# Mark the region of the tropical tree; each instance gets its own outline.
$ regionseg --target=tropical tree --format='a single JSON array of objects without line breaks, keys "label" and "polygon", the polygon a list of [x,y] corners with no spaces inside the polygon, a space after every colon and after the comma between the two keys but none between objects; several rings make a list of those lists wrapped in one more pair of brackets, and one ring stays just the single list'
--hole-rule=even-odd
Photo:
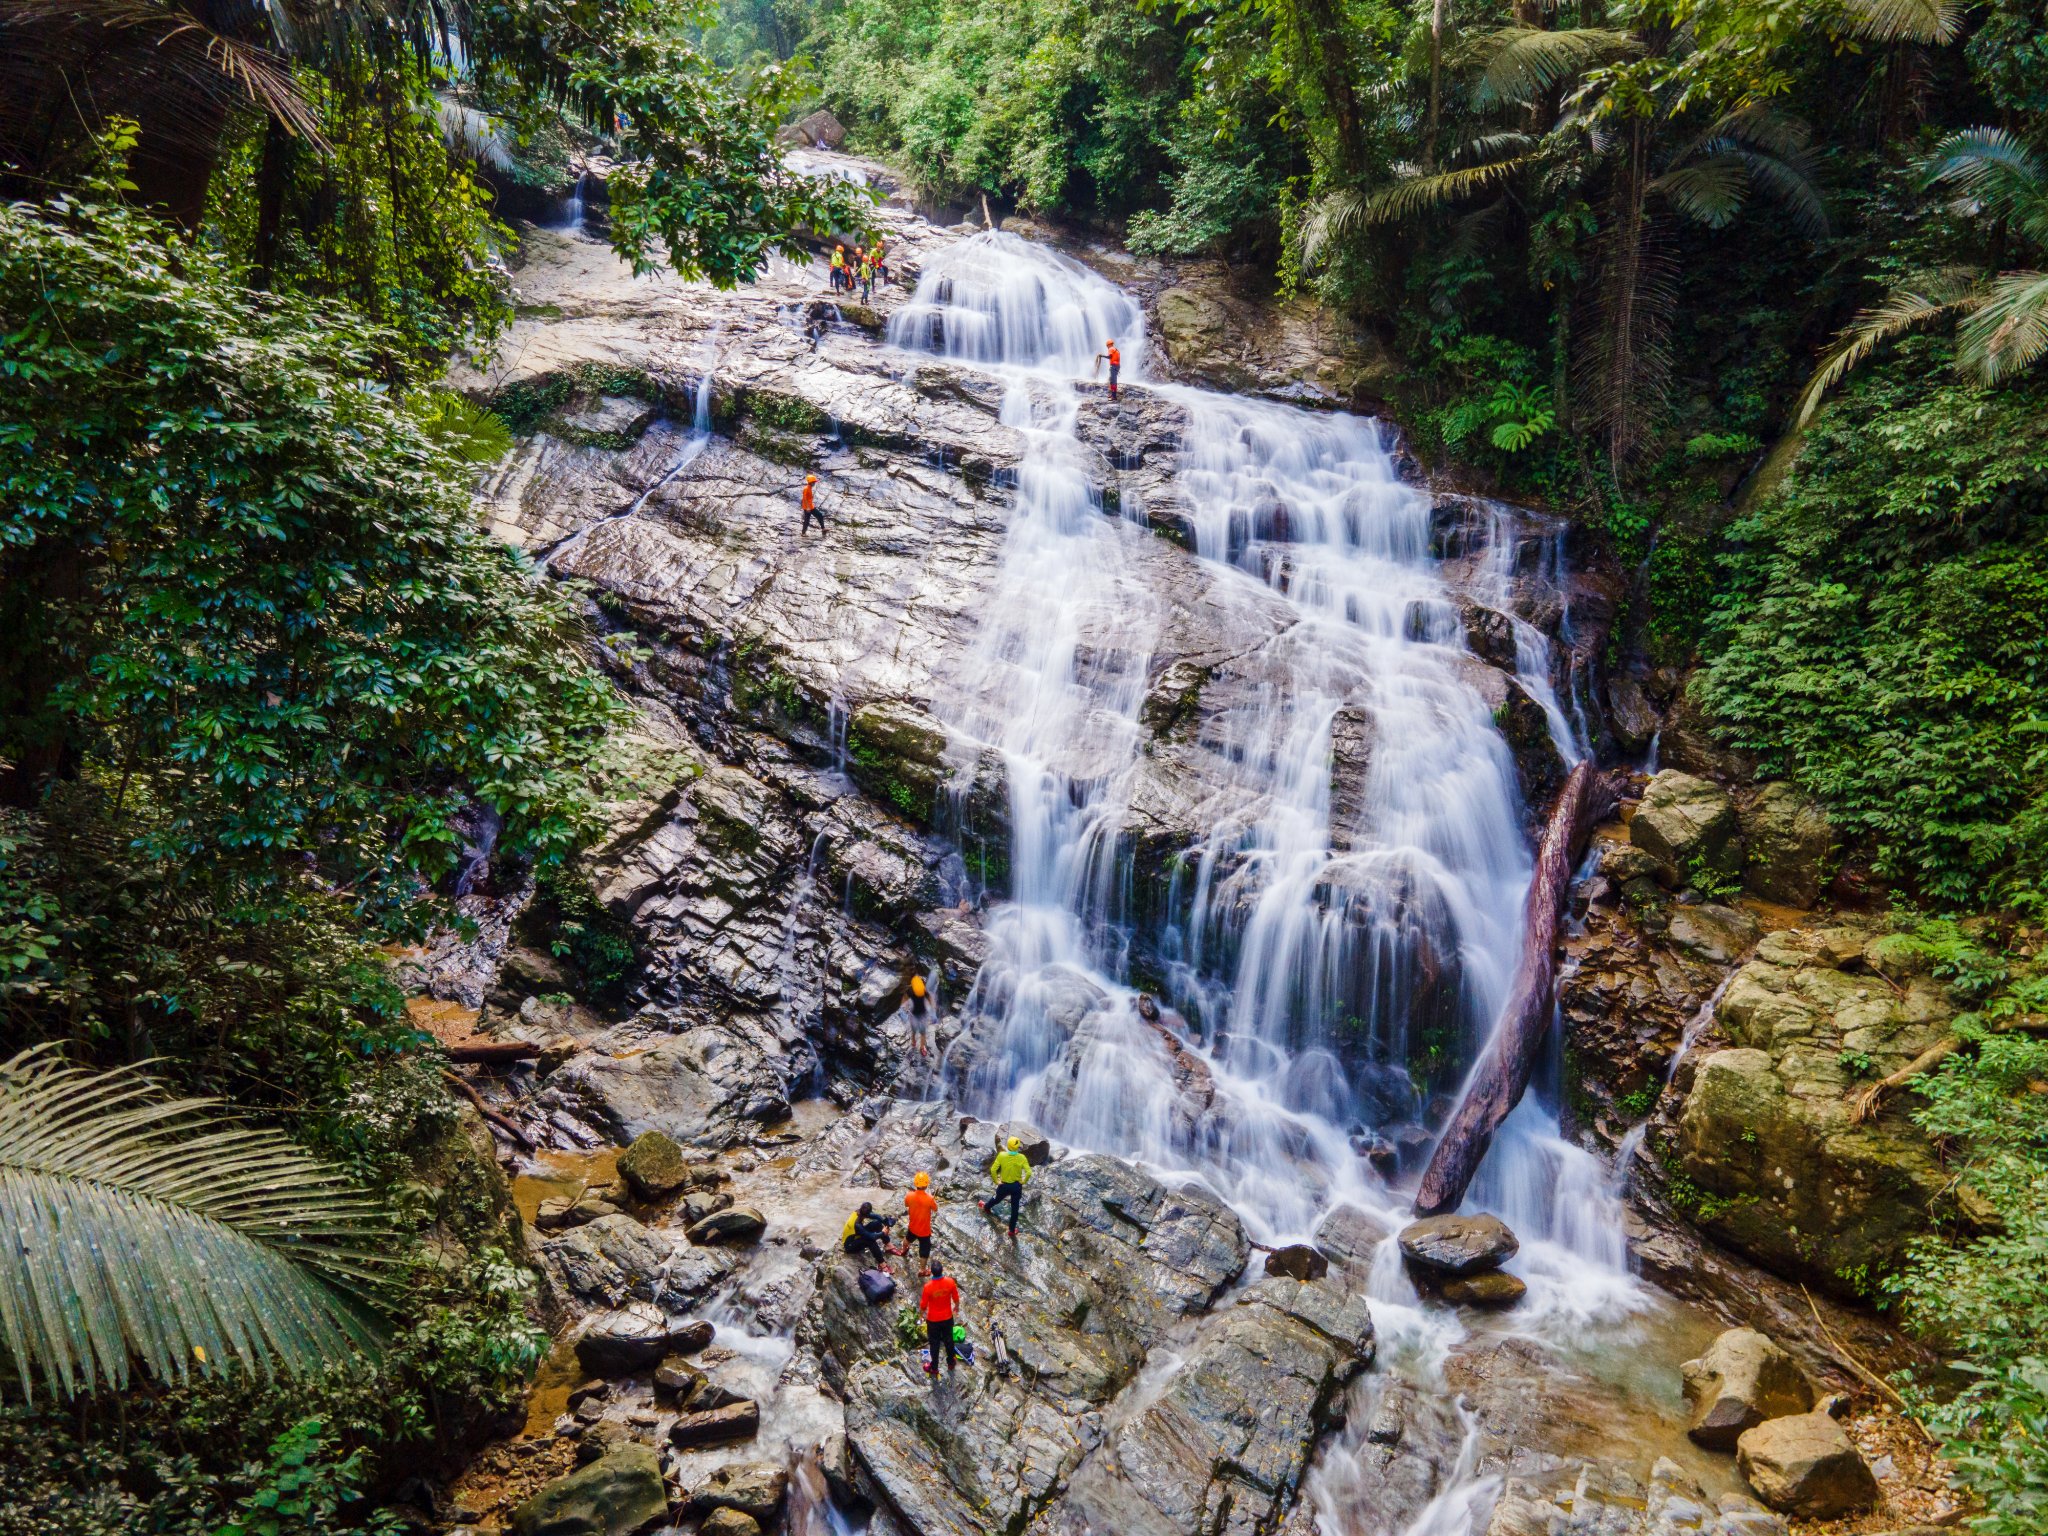
[{"label": "tropical tree", "polygon": [[1643,447],[1662,405],[1669,366],[1666,336],[1677,293],[1675,218],[1716,230],[1731,224],[1757,192],[1775,200],[1800,234],[1815,238],[1827,228],[1805,124],[1769,106],[1745,102],[1686,126],[1703,95],[1692,41],[1681,34],[1588,27],[1549,30],[1520,23],[1480,33],[1461,46],[1454,62],[1470,76],[1469,106],[1474,128],[1439,170],[1413,165],[1383,187],[1338,190],[1321,200],[1304,228],[1304,254],[1311,260],[1370,226],[1460,212],[1454,240],[1471,240],[1509,215],[1532,224],[1548,209],[1575,201],[1594,212],[1592,305],[1577,329],[1577,421],[1604,436],[1613,462],[1624,465]]},{"label": "tropical tree", "polygon": [[227,1119],[215,1099],[171,1097],[135,1067],[95,1073],[69,1064],[46,1045],[0,1062],[0,1227],[10,1239],[0,1254],[0,1347],[24,1398],[43,1390],[64,1397],[126,1387],[137,1364],[157,1381],[180,1383],[229,1368],[282,1372],[307,1370],[377,1344],[380,1294],[395,1274],[382,1208],[278,1133]]},{"label": "tropical tree", "polygon": [[[1839,334],[1800,396],[1798,422],[1808,422],[1829,390],[1882,345],[1912,330],[1957,321],[1956,370],[1989,385],[2037,364],[2048,352],[2048,271],[2026,268],[1998,271],[1989,265],[1945,267],[1894,288],[1877,304],[1859,313]],[[1976,127],[1947,136],[1923,165],[1923,187],[1946,192],[1953,211],[2038,256],[2048,256],[2048,163],[2017,136],[1997,127]]]}]

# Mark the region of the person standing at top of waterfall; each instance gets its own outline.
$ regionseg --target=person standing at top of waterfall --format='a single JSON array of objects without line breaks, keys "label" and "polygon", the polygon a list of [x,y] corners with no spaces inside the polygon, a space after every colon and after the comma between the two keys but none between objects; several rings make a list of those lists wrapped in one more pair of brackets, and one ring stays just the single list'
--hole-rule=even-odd
[{"label": "person standing at top of waterfall", "polygon": [[1023,1152],[1021,1140],[1013,1135],[1007,1141],[1005,1148],[996,1155],[990,1167],[990,1174],[997,1184],[993,1195],[979,1204],[984,1213],[995,1214],[1006,1199],[1010,1203],[1008,1226],[1009,1236],[1016,1238],[1024,1186],[1029,1182],[1033,1171],[1029,1160]]},{"label": "person standing at top of waterfall", "polygon": [[927,1266],[937,1268],[932,1264],[933,1222],[939,1204],[930,1191],[930,1173],[921,1170],[914,1175],[913,1188],[905,1194],[906,1218],[906,1235],[904,1250],[906,1257],[912,1242],[918,1246],[920,1260],[919,1273],[925,1274]]},{"label": "person standing at top of waterfall", "polygon": [[941,1353],[945,1355],[949,1377],[957,1370],[957,1356],[955,1315],[959,1301],[959,1290],[956,1282],[944,1274],[942,1262],[934,1260],[930,1267],[930,1278],[922,1288],[919,1301],[919,1310],[926,1322],[929,1359],[924,1368],[926,1374],[936,1377]]},{"label": "person standing at top of waterfall", "polygon": [[1097,354],[1097,363],[1106,361],[1108,366],[1108,383],[1107,390],[1109,399],[1113,401],[1118,398],[1120,365],[1121,361],[1120,352],[1114,338],[1104,342],[1104,352]]},{"label": "person standing at top of waterfall", "polygon": [[824,518],[816,506],[815,489],[818,479],[817,474],[808,474],[804,482],[800,498],[802,517],[800,537],[807,535],[811,522],[815,519],[821,536],[827,532]]}]

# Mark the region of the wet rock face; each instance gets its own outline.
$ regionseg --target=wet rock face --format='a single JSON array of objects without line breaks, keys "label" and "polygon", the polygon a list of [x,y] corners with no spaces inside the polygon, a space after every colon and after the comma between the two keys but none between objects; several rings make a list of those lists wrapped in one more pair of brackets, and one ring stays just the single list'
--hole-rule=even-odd
[{"label": "wet rock face", "polygon": [[[1266,1277],[1217,1309],[1252,1252],[1236,1216],[1198,1184],[1176,1189],[1117,1159],[1093,1155],[1054,1157],[1031,1179],[1017,1240],[972,1204],[988,1188],[985,1163],[1007,1128],[967,1122],[938,1105],[900,1103],[863,1108],[807,1153],[819,1168],[845,1166],[849,1178],[897,1178],[918,1167],[934,1170],[937,1244],[963,1291],[962,1313],[979,1352],[977,1368],[933,1384],[896,1339],[889,1310],[864,1305],[846,1263],[826,1275],[798,1336],[821,1351],[828,1377],[844,1386],[849,1449],[878,1502],[903,1530],[930,1536],[1005,1531],[1035,1517],[1049,1531],[1206,1532],[1233,1509],[1248,1529],[1269,1529],[1291,1503],[1339,1387],[1372,1356],[1372,1328],[1360,1285]],[[1017,1368],[1005,1377],[989,1369],[995,1326]]]},{"label": "wet rock face", "polygon": [[1743,1432],[1769,1419],[1807,1412],[1814,1404],[1814,1390],[1793,1358],[1759,1331],[1735,1328],[1719,1336],[1702,1356],[1680,1367],[1684,1394],[1694,1413],[1687,1433],[1696,1443],[1714,1450],[1732,1451]]},{"label": "wet rock face", "polygon": [[1901,1067],[1945,1034],[1954,1009],[1942,985],[1917,974],[1898,984],[1868,970],[1861,929],[1836,928],[1773,933],[1730,983],[1716,1015],[1729,1046],[1701,1057],[1680,1119],[1675,1147],[1680,1170],[1696,1191],[1688,1212],[1718,1239],[1776,1269],[1853,1298],[1896,1265],[1946,1196],[1949,1179],[1905,1109],[1893,1103],[1868,1122],[1858,1117],[1856,1100],[1872,1081]]},{"label": "wet rock face", "polygon": [[732,1031],[703,1026],[620,1055],[592,1052],[573,1060],[548,1079],[547,1094],[593,1117],[619,1140],[631,1141],[652,1131],[677,1142],[712,1148],[731,1146],[762,1125],[785,1119],[789,1112],[781,1066],[751,1041]]},{"label": "wet rock face", "polygon": [[1507,1478],[1485,1529],[1485,1536],[1554,1536],[1563,1531],[1599,1532],[1601,1536],[1786,1536],[1786,1521],[1740,1499],[1711,1500],[1676,1464],[1665,1458],[1655,1465],[1647,1485],[1607,1467],[1562,1464],[1541,1470],[1519,1471]]}]

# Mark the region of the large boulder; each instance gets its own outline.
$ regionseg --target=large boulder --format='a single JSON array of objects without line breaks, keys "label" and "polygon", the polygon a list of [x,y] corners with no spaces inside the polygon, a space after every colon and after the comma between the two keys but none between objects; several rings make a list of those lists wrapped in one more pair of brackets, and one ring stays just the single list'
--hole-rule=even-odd
[{"label": "large boulder", "polygon": [[716,1251],[688,1247],[667,1233],[651,1229],[629,1215],[615,1213],[552,1236],[541,1245],[540,1256],[544,1269],[568,1295],[587,1304],[615,1307],[634,1299],[642,1301],[695,1297],[710,1289],[731,1270],[732,1260]]},{"label": "large boulder", "polygon": [[630,1536],[666,1519],[668,1509],[659,1456],[652,1447],[625,1441],[591,1464],[546,1485],[512,1512],[511,1520],[515,1536]]},{"label": "large boulder", "polygon": [[1954,1007],[1935,978],[1909,973],[1896,984],[1861,970],[1867,934],[1839,928],[1775,932],[1757,945],[1754,958],[1733,976],[1717,1007],[1716,1022],[1731,1046],[1689,1060],[1690,1090],[1679,1118],[1674,1196],[1687,1215],[1720,1241],[1781,1272],[1854,1299],[1869,1299],[1875,1278],[1896,1269],[1910,1240],[1923,1233],[1934,1215],[1954,1208],[1950,1179],[1906,1108],[1894,1102],[1873,1118],[1859,1118],[1856,1101],[1870,1082],[1901,1067],[1946,1034]]},{"label": "large boulder", "polygon": [[706,1025],[660,1040],[651,1046],[615,1055],[592,1052],[573,1059],[546,1081],[546,1093],[588,1113],[621,1139],[631,1141],[655,1131],[680,1144],[723,1149],[755,1134],[761,1124],[786,1119],[789,1112],[780,1063],[735,1030]]},{"label": "large boulder", "polygon": [[1472,1275],[1497,1268],[1519,1250],[1519,1242],[1510,1229],[1496,1217],[1481,1214],[1473,1216],[1447,1215],[1425,1218],[1402,1229],[1398,1241],[1405,1260],[1426,1277],[1437,1278]]},{"label": "large boulder", "polygon": [[1827,879],[1838,841],[1832,825],[1822,807],[1785,782],[1761,785],[1739,816],[1748,859],[1742,874],[1746,891],[1765,900],[1801,908],[1812,907]]},{"label": "large boulder", "polygon": [[766,1463],[733,1463],[716,1469],[687,1496],[684,1508],[686,1514],[705,1514],[718,1509],[736,1509],[758,1521],[771,1521],[781,1507],[789,1484],[789,1472],[783,1467]]},{"label": "large boulder", "polygon": [[1695,1442],[1712,1450],[1732,1451],[1742,1433],[1769,1419],[1806,1413],[1815,1404],[1812,1386],[1792,1356],[1757,1330],[1742,1328],[1722,1332],[1701,1356],[1681,1365],[1683,1392],[1694,1413],[1687,1433]]},{"label": "large boulder", "polygon": [[1875,1502],[1878,1490],[1874,1476],[1839,1423],[1826,1413],[1814,1412],[1773,1419],[1744,1432],[1737,1442],[1737,1466],[1759,1498],[1772,1509],[1808,1519],[1831,1519],[1867,1508]]},{"label": "large boulder", "polygon": [[1740,874],[1743,860],[1739,818],[1732,797],[1716,783],[1668,768],[1652,778],[1629,824],[1630,842],[1657,859],[1672,883],[1687,884],[1696,869],[1703,869],[1728,878]]},{"label": "large boulder", "polygon": [[673,1322],[656,1307],[637,1305],[593,1315],[574,1343],[578,1362],[589,1375],[606,1379],[652,1371],[672,1352],[701,1350],[711,1339],[714,1329],[707,1321]]},{"label": "large boulder", "polygon": [[734,1206],[707,1215],[690,1226],[686,1235],[691,1243],[699,1245],[735,1244],[751,1242],[759,1238],[766,1226],[766,1219],[759,1211],[749,1207]]}]

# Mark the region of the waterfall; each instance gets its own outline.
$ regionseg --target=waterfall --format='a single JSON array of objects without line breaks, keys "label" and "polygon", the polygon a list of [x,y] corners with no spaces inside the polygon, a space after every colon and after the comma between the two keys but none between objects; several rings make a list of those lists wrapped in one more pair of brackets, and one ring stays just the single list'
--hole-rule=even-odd
[{"label": "waterfall", "polygon": [[[1149,532],[1103,511],[1080,430],[1085,385],[1106,339],[1121,346],[1127,381],[1143,381],[1146,343],[1136,304],[1081,264],[1006,234],[978,234],[932,259],[887,333],[895,346],[986,370],[1004,383],[1002,418],[1023,439],[1015,502],[980,632],[952,686],[936,702],[964,777],[993,753],[1007,772],[1010,894],[988,913],[991,953],[964,1008],[970,1026],[948,1050],[940,1085],[964,1109],[1031,1120],[1064,1141],[1203,1175],[1264,1239],[1305,1236],[1331,1204],[1348,1200],[1399,1224],[1401,1200],[1359,1156],[1361,1138],[1398,1129],[1417,1137],[1427,1097],[1457,1083],[1491,1027],[1508,985],[1531,866],[1513,765],[1431,548],[1431,498],[1399,477],[1378,423],[1165,385],[1145,386],[1187,412],[1177,491],[1190,512],[1196,553],[1219,573],[1207,600],[1285,615],[1259,660],[1272,684],[1204,717],[1201,749],[1226,794],[1182,866],[1155,932],[1133,924],[1128,814],[1149,738],[1139,719],[1155,647],[1168,618],[1144,568]],[[1580,1317],[1632,1305],[1612,1184],[1596,1159],[1559,1136],[1555,1115],[1532,1098],[1504,1129],[1471,1200],[1504,1215],[1523,1238],[1530,1318]],[[1548,640],[1517,619],[1517,671],[1571,759],[1586,747],[1554,692]],[[1139,944],[1163,966],[1187,1027],[1140,1017],[1129,978]]]}]

